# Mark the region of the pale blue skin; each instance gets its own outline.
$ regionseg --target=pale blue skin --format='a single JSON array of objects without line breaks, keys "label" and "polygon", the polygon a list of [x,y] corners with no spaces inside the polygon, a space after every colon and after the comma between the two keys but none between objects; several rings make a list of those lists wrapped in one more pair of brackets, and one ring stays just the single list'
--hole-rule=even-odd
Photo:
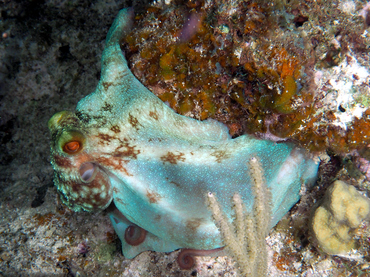
[{"label": "pale blue skin", "polygon": [[[78,168],[85,162],[90,162],[98,166],[94,170],[105,176],[110,182],[106,185],[112,195],[100,194],[109,199],[99,208],[104,209],[113,200],[119,211],[110,213],[112,224],[121,240],[123,253],[128,258],[134,257],[142,251],[149,250],[168,252],[181,248],[188,248],[209,250],[224,246],[219,232],[206,205],[206,196],[209,191],[216,195],[225,212],[231,220],[233,213],[231,200],[234,193],[239,193],[250,212],[254,197],[252,192],[248,161],[253,157],[257,158],[262,166],[266,183],[272,194],[272,215],[270,227],[274,226],[299,199],[299,191],[303,183],[312,183],[316,176],[318,165],[313,160],[308,158],[305,152],[291,144],[255,139],[247,134],[231,140],[226,126],[213,120],[200,121],[177,114],[138,81],[127,67],[127,62],[119,46],[119,41],[130,28],[132,13],[121,9],[108,34],[102,60],[102,70],[101,79],[96,90],[79,102],[76,111],[81,128],[51,125],[52,134],[58,138],[62,132],[77,128],[86,139],[83,151],[73,156],[68,156],[56,145],[52,145],[52,154],[70,160],[71,166],[68,170],[58,167],[56,158],[51,158],[57,176],[69,177],[82,186],[91,182],[80,182],[81,178]],[[76,204],[79,196],[84,195],[80,190],[72,196],[66,184],[56,178],[55,183],[64,197],[63,201],[75,210],[93,210],[88,205]],[[148,231],[145,241],[137,246],[128,245],[124,238],[124,231],[133,223]],[[134,154],[119,155],[112,153],[118,149],[128,150],[118,145],[125,139],[134,150]],[[109,163],[100,161],[99,156],[118,163],[122,160],[125,170],[119,170]],[[111,139],[105,142],[98,138],[99,134],[111,135]],[[119,132],[112,132],[111,126],[119,126]],[[174,154],[174,159],[170,159],[168,152]]]}]

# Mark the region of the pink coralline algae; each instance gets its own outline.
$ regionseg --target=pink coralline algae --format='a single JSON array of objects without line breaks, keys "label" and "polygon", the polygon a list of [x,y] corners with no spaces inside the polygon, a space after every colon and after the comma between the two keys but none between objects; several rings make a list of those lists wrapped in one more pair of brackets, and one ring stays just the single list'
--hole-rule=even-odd
[{"label": "pink coralline algae", "polygon": [[357,167],[365,176],[368,181],[370,181],[370,160],[367,159],[359,156],[358,156],[354,158],[354,162]]}]

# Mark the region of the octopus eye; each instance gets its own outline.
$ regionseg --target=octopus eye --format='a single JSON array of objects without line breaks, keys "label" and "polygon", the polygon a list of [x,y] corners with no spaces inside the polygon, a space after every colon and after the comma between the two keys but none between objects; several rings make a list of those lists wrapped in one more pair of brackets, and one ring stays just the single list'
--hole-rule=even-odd
[{"label": "octopus eye", "polygon": [[67,154],[72,154],[77,152],[81,147],[81,146],[80,142],[76,141],[71,141],[67,143],[66,143],[63,148],[64,152],[69,153]]},{"label": "octopus eye", "polygon": [[86,139],[85,135],[78,131],[72,130],[66,130],[61,133],[57,139],[57,143],[56,147],[65,153],[72,156],[77,154],[81,152],[85,147],[85,143]]},{"label": "octopus eye", "polygon": [[92,163],[85,163],[83,164],[82,164],[79,170],[79,173],[81,177],[82,181],[87,182],[91,182],[95,177],[97,172],[96,167],[96,165]]}]

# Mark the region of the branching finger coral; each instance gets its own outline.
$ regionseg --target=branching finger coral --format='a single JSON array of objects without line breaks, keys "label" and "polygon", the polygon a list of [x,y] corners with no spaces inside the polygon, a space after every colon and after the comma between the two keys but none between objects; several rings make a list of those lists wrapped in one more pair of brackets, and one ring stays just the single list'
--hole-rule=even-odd
[{"label": "branching finger coral", "polygon": [[253,182],[252,186],[252,190],[255,196],[252,212],[248,213],[245,205],[239,194],[235,193],[233,197],[233,201],[235,214],[235,219],[231,222],[223,211],[215,195],[210,192],[207,196],[208,206],[212,212],[213,218],[221,233],[224,242],[226,246],[225,248],[233,258],[239,266],[240,273],[244,276],[267,276],[267,250],[265,242],[265,238],[268,234],[271,215],[271,209],[270,204],[271,198],[271,194],[264,181],[262,167],[256,158],[252,158],[249,163],[251,178]]}]

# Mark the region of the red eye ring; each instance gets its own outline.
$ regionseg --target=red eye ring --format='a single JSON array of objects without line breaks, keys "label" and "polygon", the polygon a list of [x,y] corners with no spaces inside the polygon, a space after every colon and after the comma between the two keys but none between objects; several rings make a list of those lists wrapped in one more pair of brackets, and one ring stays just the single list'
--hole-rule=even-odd
[{"label": "red eye ring", "polygon": [[81,147],[81,143],[78,141],[71,141],[67,143],[66,143],[63,148],[63,151],[69,154],[73,154],[79,151]]}]

